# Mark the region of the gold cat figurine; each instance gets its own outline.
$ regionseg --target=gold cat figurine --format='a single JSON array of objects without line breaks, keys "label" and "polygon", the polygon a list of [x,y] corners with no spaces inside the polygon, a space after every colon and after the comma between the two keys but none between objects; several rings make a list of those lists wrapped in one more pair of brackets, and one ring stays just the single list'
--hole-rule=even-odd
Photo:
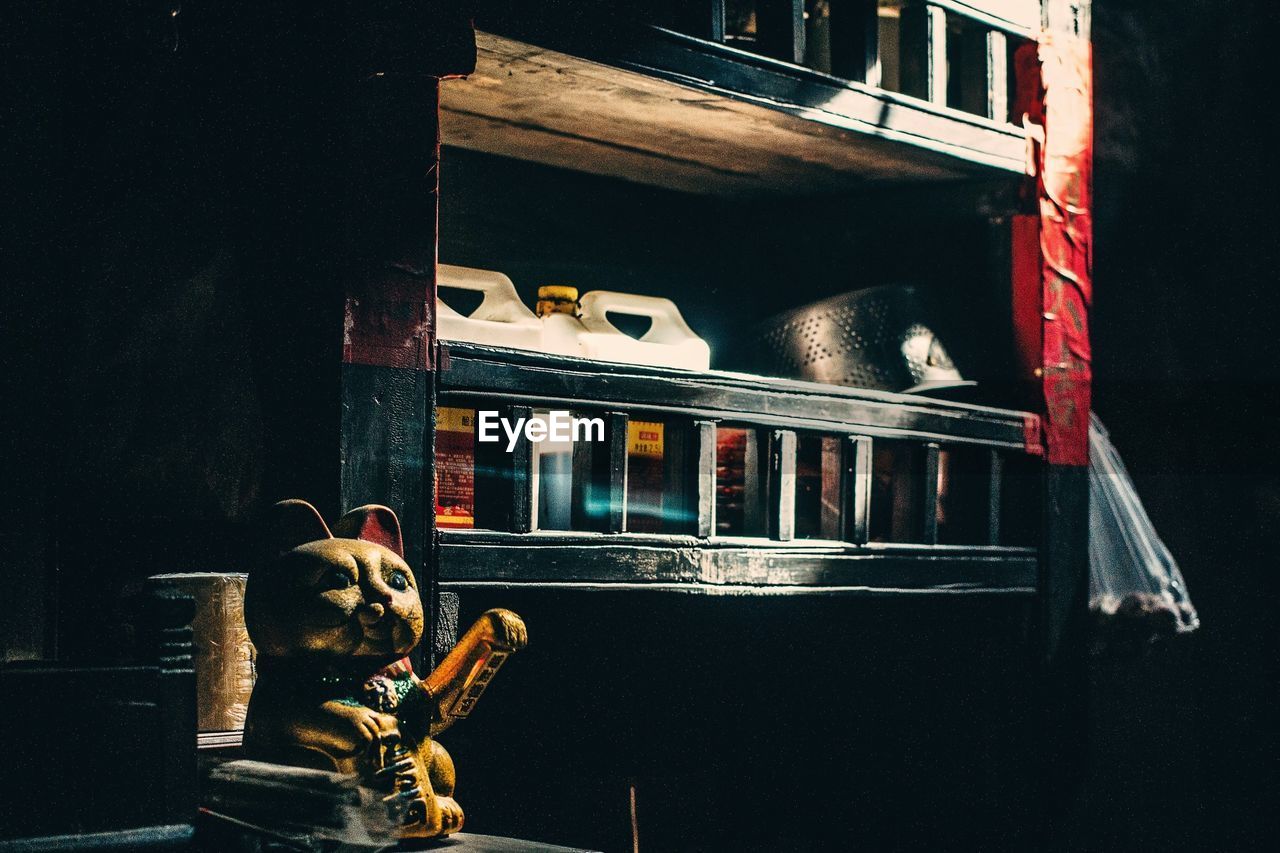
[{"label": "gold cat figurine", "polygon": [[492,609],[478,619],[426,680],[417,678],[407,657],[421,639],[425,620],[416,580],[404,560],[399,522],[391,509],[373,504],[350,511],[335,524],[336,538],[310,503],[290,499],[274,506],[274,542],[266,559],[250,573],[245,596],[245,620],[257,653],[258,676],[249,705],[244,742],[247,757],[284,764],[360,774],[365,781],[391,790],[387,798],[403,815],[402,836],[431,838],[459,831],[464,813],[453,798],[455,775],[452,759],[433,737],[470,711],[502,662],[528,641],[523,621],[511,611]]}]

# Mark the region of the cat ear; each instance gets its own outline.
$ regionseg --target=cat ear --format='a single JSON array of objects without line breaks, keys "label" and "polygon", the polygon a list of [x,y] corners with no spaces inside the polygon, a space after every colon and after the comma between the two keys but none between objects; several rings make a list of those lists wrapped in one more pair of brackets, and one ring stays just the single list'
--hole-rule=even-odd
[{"label": "cat ear", "polygon": [[308,542],[333,538],[331,533],[317,510],[308,502],[297,499],[289,499],[273,505],[267,527],[269,540],[276,553],[283,553]]},{"label": "cat ear", "polygon": [[394,511],[384,506],[370,504],[353,509],[342,516],[335,525],[335,529],[340,537],[358,539],[373,542],[388,548],[403,558],[404,554],[400,525]]}]

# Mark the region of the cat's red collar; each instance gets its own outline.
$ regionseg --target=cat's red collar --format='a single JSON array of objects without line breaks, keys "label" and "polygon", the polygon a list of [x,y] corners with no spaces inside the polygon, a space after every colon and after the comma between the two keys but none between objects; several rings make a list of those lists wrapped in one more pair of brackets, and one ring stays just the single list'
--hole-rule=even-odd
[{"label": "cat's red collar", "polygon": [[392,678],[398,678],[407,675],[412,675],[413,671],[412,665],[410,659],[406,656],[398,661],[391,663],[374,674]]}]

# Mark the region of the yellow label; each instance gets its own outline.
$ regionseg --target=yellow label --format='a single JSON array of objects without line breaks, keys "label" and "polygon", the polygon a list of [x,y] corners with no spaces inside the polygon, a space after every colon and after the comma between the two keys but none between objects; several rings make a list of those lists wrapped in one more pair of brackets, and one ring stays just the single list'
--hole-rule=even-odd
[{"label": "yellow label", "polygon": [[438,407],[437,412],[437,431],[474,433],[475,429],[476,415],[475,410],[467,408],[445,407]]},{"label": "yellow label", "polygon": [[656,459],[663,458],[664,436],[664,424],[660,422],[628,421],[628,455]]},{"label": "yellow label", "polygon": [[440,407],[437,411],[437,426],[434,473],[436,486],[436,526],[443,528],[473,528],[475,524],[475,433],[476,411],[470,408]]}]

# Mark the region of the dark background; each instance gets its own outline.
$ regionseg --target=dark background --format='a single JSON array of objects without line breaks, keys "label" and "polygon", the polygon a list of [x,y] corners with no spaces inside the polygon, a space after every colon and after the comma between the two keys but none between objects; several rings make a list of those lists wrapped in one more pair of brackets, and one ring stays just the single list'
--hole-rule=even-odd
[{"label": "dark background", "polygon": [[[254,364],[288,362],[279,347],[303,346],[309,358],[337,360],[326,335],[332,318],[312,313],[301,281],[332,290],[338,282],[290,193],[313,190],[344,143],[337,139],[290,139],[287,120],[316,106],[263,99],[263,121],[247,137],[221,137],[220,104],[186,99],[200,84],[169,68],[162,50],[137,52],[105,82],[75,77],[96,63],[48,64],[44,50],[67,39],[100,46],[135,36],[128,15],[150,11],[145,3],[123,3],[118,33],[68,28],[53,3],[0,30],[6,92],[3,184],[17,226],[3,256],[20,287],[4,287],[6,499],[0,613],[8,657],[51,650],[50,613],[69,608],[94,611],[107,626],[111,604],[88,582],[73,601],[54,601],[41,567],[171,566],[194,553],[223,569],[243,558],[234,544],[248,514],[267,497],[307,493],[331,516],[333,472],[310,463],[329,449],[287,439],[302,417],[336,417],[312,401],[337,397],[299,377],[254,374]],[[1095,407],[1109,427],[1158,529],[1181,564],[1204,627],[1140,660],[1099,660],[1092,666],[1089,767],[1085,792],[1059,827],[1062,849],[1244,850],[1261,847],[1279,796],[1275,731],[1267,725],[1280,681],[1272,616],[1277,600],[1276,559],[1280,536],[1280,458],[1274,449],[1278,387],[1275,180],[1270,156],[1276,23],[1270,4],[1245,0],[1097,0],[1094,9],[1096,112]],[[266,181],[280,182],[279,209],[237,210],[233,202],[207,205],[220,213],[209,222],[185,198],[229,199]],[[309,253],[274,269],[254,266],[254,242],[284,229]],[[297,174],[257,173],[252,163],[277,161],[296,147]],[[328,186],[317,220],[347,205],[341,188]],[[126,280],[122,273],[138,256],[150,259],[151,281]],[[183,433],[168,426],[229,412],[238,416]],[[81,634],[78,652],[104,649],[111,638]],[[285,342],[271,333],[283,321],[305,331]],[[235,267],[218,247],[229,240],[241,247]],[[179,363],[165,355],[177,349],[204,354]],[[144,224],[128,233],[112,232],[115,220]],[[113,64],[126,54],[122,42],[103,54]],[[216,169],[231,160],[248,164],[233,174]],[[93,139],[74,133],[90,126],[103,132]],[[163,45],[163,33],[151,33],[145,44]],[[68,89],[76,100],[50,107]]]},{"label": "dark background", "polygon": [[1275,733],[1268,723],[1277,694],[1276,642],[1270,623],[1277,594],[1276,556],[1280,538],[1280,484],[1276,449],[1278,361],[1274,350],[1277,255],[1274,158],[1263,131],[1276,104],[1270,86],[1276,24],[1274,6],[1246,1],[1165,3],[1146,0],[1098,0],[1094,6],[1096,125],[1095,297],[1093,318],[1095,409],[1107,424],[1157,528],[1178,559],[1203,622],[1199,632],[1156,652],[1148,661],[1094,665],[1089,785],[1074,826],[1080,846],[1138,849],[1235,850],[1261,847],[1278,797]]}]

